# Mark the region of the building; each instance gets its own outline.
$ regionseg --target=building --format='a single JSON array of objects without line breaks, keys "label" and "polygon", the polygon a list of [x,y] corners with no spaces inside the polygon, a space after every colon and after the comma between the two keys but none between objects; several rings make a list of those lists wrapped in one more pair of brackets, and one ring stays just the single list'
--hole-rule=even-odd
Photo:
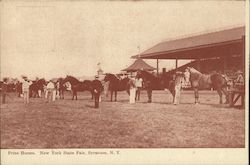
[{"label": "building", "polygon": [[[196,65],[193,66],[198,70],[202,72],[207,72],[207,70],[219,70],[223,72],[234,67],[238,69],[244,70],[245,66],[245,26],[228,29],[223,30],[200,34],[168,41],[160,43],[139,54],[131,57],[134,58],[138,58],[139,55],[143,59],[156,59],[157,67],[157,74],[158,72],[158,60],[176,59],[176,68],[178,68],[178,60],[185,59],[193,60],[196,61],[191,63]],[[207,61],[208,65],[206,66],[203,65],[204,61]]]}]

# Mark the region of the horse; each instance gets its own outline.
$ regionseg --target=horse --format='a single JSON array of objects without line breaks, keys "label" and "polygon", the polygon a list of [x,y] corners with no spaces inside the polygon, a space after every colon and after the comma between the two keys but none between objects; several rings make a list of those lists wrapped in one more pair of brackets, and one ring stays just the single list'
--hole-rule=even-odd
[{"label": "horse", "polygon": [[85,80],[83,81],[84,89],[85,90],[86,90],[90,92],[91,94],[91,99],[94,99],[93,91],[94,89],[93,85],[93,81],[89,80]]},{"label": "horse", "polygon": [[43,88],[45,84],[46,86],[46,82],[44,78],[34,81],[33,82],[30,86],[29,88],[30,90],[30,94],[29,92],[30,97],[35,97],[33,98],[40,97],[41,97],[41,93],[40,95],[39,91],[43,91]]},{"label": "horse", "polygon": [[152,101],[152,92],[153,90],[157,90],[165,88],[169,89],[170,92],[173,96],[174,94],[174,86],[173,81],[169,81],[171,80],[167,77],[163,77],[161,78],[154,75],[144,70],[140,70],[137,72],[137,76],[143,79],[143,88],[147,90],[148,99],[148,103],[151,103]]},{"label": "horse", "polygon": [[89,80],[85,80],[84,82],[79,81],[79,80],[72,76],[67,76],[65,77],[67,78],[63,79],[62,84],[66,84],[64,83],[69,82],[71,85],[71,89],[73,96],[72,94],[72,99],[73,101],[75,97],[77,101],[77,91],[82,91],[89,90],[91,92],[92,96],[93,99],[93,92],[91,86],[91,82],[93,82]]},{"label": "horse", "polygon": [[229,98],[227,90],[227,81],[225,77],[222,74],[214,72],[215,73],[207,74],[203,74],[201,73],[197,70],[191,67],[187,67],[185,70],[184,75],[185,81],[190,81],[191,85],[192,89],[193,88],[195,96],[195,104],[198,104],[199,102],[199,97],[198,90],[207,89],[211,89],[211,88],[215,89],[218,93],[219,97],[219,103],[222,104],[222,95],[225,94],[226,98],[226,102],[224,103],[229,103]]},{"label": "horse", "polygon": [[111,93],[111,103],[113,100],[113,93],[115,93],[115,101],[117,101],[117,92],[120,91],[127,91],[128,95],[129,93],[129,78],[119,79],[117,76],[113,74],[107,73],[104,78],[105,83],[106,82],[109,82],[109,89]]}]

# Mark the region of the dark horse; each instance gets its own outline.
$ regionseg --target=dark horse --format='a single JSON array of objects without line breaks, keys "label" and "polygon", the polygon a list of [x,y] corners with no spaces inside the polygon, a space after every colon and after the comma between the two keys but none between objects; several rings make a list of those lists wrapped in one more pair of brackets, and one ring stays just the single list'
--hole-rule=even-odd
[{"label": "dark horse", "polygon": [[93,89],[91,85],[91,82],[93,81],[87,80],[86,80],[82,82],[75,78],[76,77],[71,76],[67,76],[62,82],[62,84],[66,84],[64,83],[69,82],[71,85],[72,95],[73,93],[72,98],[73,101],[75,97],[77,101],[77,91],[83,91],[87,90],[91,92],[92,96],[93,99]]},{"label": "dark horse", "polygon": [[30,86],[29,88],[30,90],[30,94],[29,92],[30,97],[35,97],[33,98],[40,97],[38,91],[40,91],[38,90],[43,91],[44,87],[45,84],[46,86],[46,82],[44,78],[34,81],[33,82]]},{"label": "dark horse", "polygon": [[173,81],[172,83],[168,77],[158,77],[148,72],[143,70],[139,70],[137,73],[137,76],[143,79],[143,88],[147,90],[148,99],[148,103],[151,103],[152,101],[152,92],[153,90],[157,90],[166,88],[169,89],[170,93],[173,95],[174,89],[173,91],[174,87]]},{"label": "dark horse", "polygon": [[227,88],[227,81],[224,76],[218,73],[214,73],[206,75],[201,73],[195,69],[191,67],[188,67],[185,71],[184,73],[185,81],[190,81],[190,82],[195,94],[195,103],[198,104],[199,102],[198,98],[199,100],[198,90],[205,89],[209,89],[213,88],[214,89],[218,92],[220,99],[219,103],[222,104],[222,94],[224,93],[226,97],[226,103],[228,103],[229,102]]},{"label": "dark horse", "polygon": [[107,73],[104,79],[105,82],[108,82],[109,80],[109,89],[111,93],[111,102],[113,99],[113,91],[115,94],[115,101],[117,101],[117,92],[120,91],[127,91],[128,95],[129,93],[129,78],[125,78],[120,80],[118,77],[113,74]]}]

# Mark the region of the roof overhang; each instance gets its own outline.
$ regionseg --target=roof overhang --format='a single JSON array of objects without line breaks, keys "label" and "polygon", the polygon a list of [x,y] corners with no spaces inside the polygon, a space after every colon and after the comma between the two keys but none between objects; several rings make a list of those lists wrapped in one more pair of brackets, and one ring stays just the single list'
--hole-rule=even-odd
[{"label": "roof overhang", "polygon": [[139,55],[135,55],[130,58],[137,58],[139,57],[143,59],[203,59],[219,57],[225,57],[225,55],[238,55],[238,54],[242,55],[244,43],[245,31],[244,27],[237,28],[210,33],[174,40],[164,42],[160,43],[145,51]]},{"label": "roof overhang", "polygon": [[241,54],[242,50],[242,40],[233,40],[235,41],[231,41],[222,43],[218,43],[206,45],[202,45],[194,47],[185,48],[174,50],[167,51],[163,52],[158,52],[149,54],[139,55],[132,56],[131,58],[138,58],[140,55],[140,58],[145,59],[200,59],[218,57],[225,56],[225,54],[231,55],[240,54]]}]

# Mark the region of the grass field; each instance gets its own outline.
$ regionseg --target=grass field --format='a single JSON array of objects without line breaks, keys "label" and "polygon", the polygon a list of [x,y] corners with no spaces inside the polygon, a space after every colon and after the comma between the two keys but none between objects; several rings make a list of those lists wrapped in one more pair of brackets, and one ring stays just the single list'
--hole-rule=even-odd
[{"label": "grass field", "polygon": [[118,93],[118,102],[109,102],[110,99],[103,98],[99,109],[93,109],[94,102],[90,98],[89,92],[79,93],[79,100],[75,101],[70,100],[71,96],[68,92],[65,99],[50,103],[46,103],[45,98],[33,98],[29,104],[25,105],[22,99],[16,97],[16,94],[12,93],[7,98],[8,103],[1,106],[1,148],[33,149],[34,148],[142,148],[201,147],[244,147],[245,129],[245,122],[244,109],[228,108],[228,105],[218,105],[218,96],[216,92],[204,91],[200,93],[200,105],[194,105],[194,95],[192,91],[184,91],[181,96],[181,104],[176,106],[171,104],[172,98],[168,91],[153,91],[153,103],[146,103],[147,99],[146,92],[143,90],[140,101],[134,104],[128,104],[128,95],[124,92]]}]

